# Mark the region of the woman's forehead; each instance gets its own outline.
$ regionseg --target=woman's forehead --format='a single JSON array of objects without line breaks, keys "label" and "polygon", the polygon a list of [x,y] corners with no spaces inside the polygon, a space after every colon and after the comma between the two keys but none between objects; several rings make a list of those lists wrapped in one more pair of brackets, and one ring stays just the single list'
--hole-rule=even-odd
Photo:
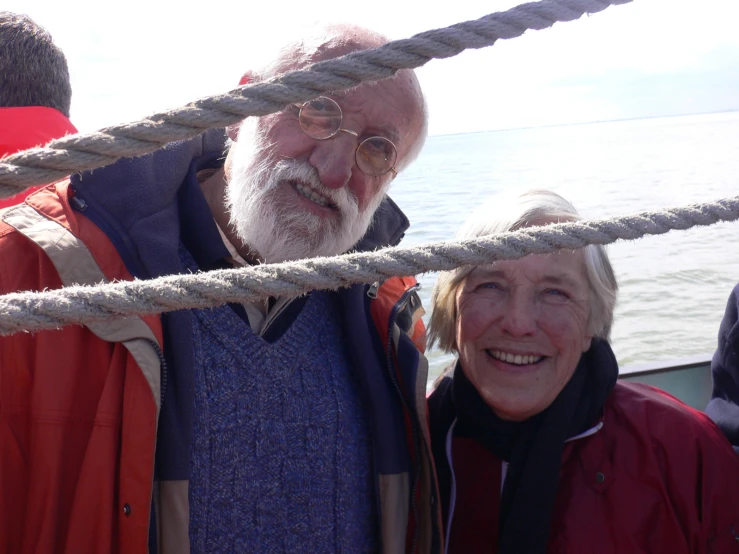
[{"label": "woman's forehead", "polygon": [[553,282],[568,282],[574,285],[586,283],[584,256],[581,250],[575,251],[561,251],[549,254],[530,255],[516,260],[503,260],[476,267],[469,275],[474,278],[497,277],[511,280],[521,277],[538,281],[545,280]]}]

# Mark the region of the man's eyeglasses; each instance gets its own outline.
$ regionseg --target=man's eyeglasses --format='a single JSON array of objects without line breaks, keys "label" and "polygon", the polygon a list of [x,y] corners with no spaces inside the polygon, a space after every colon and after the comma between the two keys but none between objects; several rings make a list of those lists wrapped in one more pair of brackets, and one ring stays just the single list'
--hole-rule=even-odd
[{"label": "man's eyeglasses", "polygon": [[355,153],[355,158],[358,168],[369,176],[380,176],[392,171],[394,178],[397,174],[395,167],[397,156],[397,150],[393,142],[386,138],[379,136],[373,136],[359,141],[359,135],[355,132],[341,127],[343,119],[343,113],[337,102],[330,98],[322,96],[306,102],[299,107],[299,120],[302,130],[311,137],[318,140],[328,140],[340,132],[346,132],[357,138],[358,144]]}]

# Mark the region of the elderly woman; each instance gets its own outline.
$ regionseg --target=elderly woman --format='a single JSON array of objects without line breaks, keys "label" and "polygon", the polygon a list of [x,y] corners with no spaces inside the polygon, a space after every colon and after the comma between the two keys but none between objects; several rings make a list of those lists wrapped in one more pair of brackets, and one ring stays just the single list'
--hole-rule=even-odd
[{"label": "elderly woman", "polygon": [[[608,341],[617,290],[616,280],[604,248],[592,245],[582,249],[458,269],[441,275],[434,290],[429,338],[444,350],[458,355],[453,370],[441,379],[429,400],[434,457],[438,473],[448,553],[656,553],[739,552],[739,460],[724,437],[707,417],[658,390],[645,385],[617,382],[618,366]],[[464,238],[581,219],[573,206],[563,198],[548,191],[533,191],[497,208],[498,218],[485,207],[461,230]]]}]

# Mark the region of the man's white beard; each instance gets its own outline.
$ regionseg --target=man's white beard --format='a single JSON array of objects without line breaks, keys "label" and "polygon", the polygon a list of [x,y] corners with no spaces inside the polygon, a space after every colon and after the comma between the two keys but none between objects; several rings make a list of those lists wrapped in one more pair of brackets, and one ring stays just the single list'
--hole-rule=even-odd
[{"label": "man's white beard", "polygon": [[[227,186],[226,199],[230,214],[230,222],[238,236],[261,261],[268,263],[342,254],[356,244],[368,230],[376,210],[384,196],[383,190],[378,192],[364,211],[360,212],[357,198],[345,187],[334,189],[323,186],[315,168],[307,162],[293,159],[281,160],[275,163],[268,147],[262,142],[256,129],[247,132],[242,128],[238,141],[231,145],[231,176]],[[339,209],[335,217],[326,218],[310,212],[301,206],[291,183],[298,182],[310,187],[329,199]]]}]

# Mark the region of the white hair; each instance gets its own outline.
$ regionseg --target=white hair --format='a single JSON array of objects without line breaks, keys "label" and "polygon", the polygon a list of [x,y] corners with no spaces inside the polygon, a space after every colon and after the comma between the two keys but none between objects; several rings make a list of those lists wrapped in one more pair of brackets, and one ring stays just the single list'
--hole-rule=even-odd
[{"label": "white hair", "polygon": [[[582,220],[581,216],[571,203],[556,193],[546,190],[532,190],[511,198],[494,197],[483,203],[464,224],[456,238],[467,239],[553,223]],[[609,339],[613,321],[613,313],[616,303],[618,287],[614,272],[605,249],[602,245],[588,245],[583,250],[587,278],[590,290],[588,330],[595,337]],[[440,348],[447,352],[457,352],[456,337],[456,296],[459,288],[475,266],[464,266],[453,270],[441,273],[435,285],[432,295],[432,312],[429,328],[430,347],[438,341]]]},{"label": "white hair", "polygon": [[[260,64],[256,58],[252,60],[258,64],[256,69],[250,73],[250,83],[267,81],[285,72],[304,68],[312,63],[318,56],[325,60],[362,50],[376,48],[390,42],[387,36],[353,24],[328,24],[316,23],[309,26],[308,30],[302,29],[303,38],[272,48],[263,49],[258,56],[264,61]],[[428,109],[427,102],[420,85],[418,85],[419,99],[419,106],[421,110],[421,125],[416,136],[403,157],[398,159],[396,170],[399,174],[416,160],[423,148],[428,134]],[[357,86],[376,86],[384,81],[370,81]],[[414,70],[400,70],[411,75],[413,80],[418,82]],[[398,72],[387,80],[395,79],[402,73]]]},{"label": "white hair", "polygon": [[[230,216],[230,223],[243,243],[263,262],[274,263],[298,259],[342,254],[356,244],[370,227],[375,213],[384,196],[384,190],[379,191],[364,209],[360,211],[358,198],[346,187],[332,189],[323,185],[315,168],[306,161],[291,159],[275,160],[270,147],[256,124],[242,125],[238,140],[231,144],[231,174],[226,189],[226,201]],[[296,208],[292,199],[293,191],[284,191],[291,199],[283,203],[277,186],[290,182],[303,183],[330,200],[337,212],[335,217],[327,218]]]}]

